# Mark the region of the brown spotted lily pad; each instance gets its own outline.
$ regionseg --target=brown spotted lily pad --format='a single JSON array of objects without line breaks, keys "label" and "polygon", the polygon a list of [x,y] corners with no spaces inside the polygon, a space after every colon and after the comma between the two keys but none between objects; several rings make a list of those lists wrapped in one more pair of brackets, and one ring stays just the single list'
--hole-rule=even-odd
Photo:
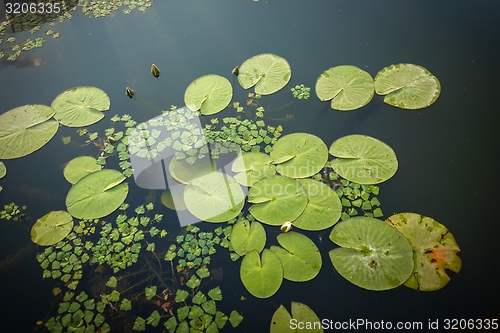
[{"label": "brown spotted lily pad", "polygon": [[461,268],[461,260],[457,254],[461,251],[453,236],[446,227],[433,219],[419,214],[409,212],[396,214],[388,218],[386,222],[398,229],[408,240],[414,249],[414,271],[404,285],[411,288],[423,291],[434,291],[442,288],[449,282],[450,278],[445,271],[448,269],[458,274]]}]

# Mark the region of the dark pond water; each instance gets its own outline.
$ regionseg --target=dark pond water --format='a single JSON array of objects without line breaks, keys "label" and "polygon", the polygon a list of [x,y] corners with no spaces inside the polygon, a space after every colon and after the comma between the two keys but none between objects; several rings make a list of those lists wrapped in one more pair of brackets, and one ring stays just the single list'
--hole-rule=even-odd
[{"label": "dark pond water", "polygon": [[[417,111],[400,110],[387,105],[377,95],[368,105],[357,111],[343,113],[332,110],[312,93],[310,99],[276,112],[276,119],[294,115],[291,121],[267,121],[271,124],[282,124],[286,133],[302,131],[317,134],[328,146],[339,137],[355,133],[370,135],[388,143],[397,153],[400,168],[394,177],[381,185],[380,199],[386,217],[394,213],[410,211],[432,217],[447,226],[461,247],[462,268],[441,291],[425,293],[402,287],[383,292],[372,292],[354,286],[336,273],[326,253],[335,246],[328,240],[329,229],[323,233],[324,242],[319,242],[317,233],[308,234],[318,245],[323,255],[323,267],[318,277],[307,283],[298,284],[285,281],[276,295],[269,299],[258,300],[248,294],[239,279],[239,264],[227,260],[227,253],[221,250],[214,259],[224,270],[222,311],[228,313],[234,308],[246,318],[235,332],[267,332],[273,312],[282,303],[289,309],[292,300],[308,304],[322,318],[343,321],[363,318],[373,321],[418,321],[427,325],[428,320],[498,318],[500,309],[498,244],[500,229],[495,213],[498,199],[498,101],[500,66],[499,36],[500,4],[496,1],[308,1],[286,0],[176,1],[165,0],[156,2],[145,12],[94,19],[80,14],[56,27],[61,34],[59,39],[48,39],[44,46],[13,62],[0,61],[0,114],[23,104],[49,104],[61,91],[76,86],[88,85],[100,87],[111,97],[111,109],[104,120],[92,127],[95,131],[107,128],[111,115],[128,113],[141,122],[156,115],[142,104],[125,96],[125,86],[133,87],[141,100],[165,109],[172,104],[182,106],[185,88],[193,79],[213,72],[233,80],[234,100],[245,101],[246,93],[230,75],[232,67],[259,53],[274,53],[287,59],[292,69],[291,86],[302,83],[313,88],[319,74],[330,67],[347,64],[358,66],[374,76],[381,69],[393,63],[414,63],[424,66],[439,78],[442,86],[441,96],[431,107]],[[1,180],[0,206],[12,202],[27,206],[31,221],[20,223],[0,221],[0,260],[5,260],[28,244],[30,224],[49,211],[65,209],[64,200],[69,187],[62,174],[63,165],[75,156],[99,152],[74,145],[63,146],[61,138],[68,135],[78,138],[74,130],[62,127],[50,143],[39,151],[25,158],[4,161],[8,171],[7,177]],[[2,332],[29,332],[54,309],[52,293],[55,281],[42,279],[42,271],[35,259],[35,249],[27,249],[25,255],[12,266],[3,265],[1,273]],[[288,87],[264,101],[266,107],[279,107],[293,100]],[[163,227],[175,234],[178,230],[176,215],[163,208],[157,198],[157,209],[165,214]],[[128,200],[132,206],[143,203],[148,190],[132,189]],[[150,73],[151,62],[162,70],[160,87]]]}]

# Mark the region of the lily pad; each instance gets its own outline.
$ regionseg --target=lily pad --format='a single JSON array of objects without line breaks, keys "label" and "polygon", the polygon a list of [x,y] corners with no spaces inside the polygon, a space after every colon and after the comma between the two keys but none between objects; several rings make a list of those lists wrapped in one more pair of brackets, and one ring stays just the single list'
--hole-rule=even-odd
[{"label": "lily pad", "polygon": [[63,173],[66,180],[71,184],[75,184],[81,179],[87,175],[94,172],[101,170],[101,166],[97,164],[97,160],[95,158],[88,156],[80,156],[75,158],[69,162],[64,169]]},{"label": "lily pad", "polygon": [[72,216],[68,212],[62,211],[51,211],[36,221],[31,230],[31,240],[35,243],[44,246],[54,245],[66,237],[71,231],[74,225]]},{"label": "lily pad", "polygon": [[126,177],[118,171],[114,170],[101,170],[92,173],[79,180],[70,190],[66,198],[66,205],[69,213],[76,218],[85,219],[94,219],[103,217],[115,211],[124,201],[127,196],[129,188],[127,183],[122,183]]},{"label": "lily pad", "polygon": [[431,218],[414,213],[400,213],[391,216],[385,221],[402,233],[408,240],[413,247],[414,253],[414,270],[409,279],[405,282],[405,286],[422,291],[434,291],[442,288],[449,282],[450,278],[446,272],[446,268],[456,273],[460,271],[462,263],[460,257],[457,255],[460,249],[453,236],[445,226]]},{"label": "lily pad", "polygon": [[318,137],[314,135],[306,133],[293,133],[281,137],[275,144],[270,154],[276,165],[276,170],[282,175],[293,178],[304,178],[309,177],[319,172],[325,165],[328,159],[328,149],[324,142]]},{"label": "lily pad", "polygon": [[277,239],[281,247],[275,246],[271,246],[270,250],[276,254],[282,263],[283,268],[284,278],[291,281],[300,282],[308,281],[314,278],[320,271],[322,264],[322,260],[321,255],[316,245],[307,237],[299,233],[293,232],[289,232],[278,235]]},{"label": "lily pad", "polygon": [[28,155],[44,146],[57,132],[59,125],[56,121],[49,119],[54,115],[55,111],[50,107],[43,105],[35,105],[37,104],[18,107],[8,111],[0,116],[0,159],[12,159],[22,157]]},{"label": "lily pad", "polygon": [[357,286],[370,290],[386,290],[398,287],[409,278],[413,270],[413,251],[409,242],[401,233],[384,222],[371,217],[355,217],[339,223],[334,227],[330,235],[330,240],[341,247],[329,251],[330,258],[335,269],[346,279]]},{"label": "lily pad", "polygon": [[190,164],[184,160],[180,160],[173,158],[169,164],[169,171],[172,177],[177,181],[184,184],[188,184],[194,179],[212,172],[215,171],[216,167],[214,162],[209,154],[201,159],[197,159],[194,163]]},{"label": "lily pad", "polygon": [[316,83],[316,94],[321,101],[331,100],[331,108],[336,110],[347,111],[357,109],[367,104],[372,98],[374,94],[374,87],[373,80],[370,74],[363,70],[354,66],[345,65],[330,68],[321,74]]},{"label": "lily pad", "polygon": [[258,152],[251,152],[247,153],[244,153],[238,156],[234,161],[232,167],[232,171],[239,172],[234,178],[239,183],[244,186],[253,186],[258,181],[264,178],[274,176],[276,172],[275,166],[271,164],[273,161],[269,155]]},{"label": "lily pad", "polygon": [[308,196],[308,203],[304,211],[298,218],[293,221],[293,226],[305,230],[323,230],[328,228],[335,224],[340,218],[342,211],[342,205],[340,200],[336,193],[327,185],[312,179],[300,179],[299,181],[302,185]]},{"label": "lily pad", "polygon": [[202,115],[209,115],[217,113],[223,110],[230,102],[232,98],[233,92],[232,86],[228,80],[220,75],[210,74],[201,77],[193,81],[187,88],[183,99],[187,107],[194,111],[199,110]]},{"label": "lily pad", "polygon": [[187,209],[184,203],[183,194],[178,186],[174,187],[176,188],[169,189],[164,191],[161,196],[161,201],[164,206],[172,210],[182,211]]},{"label": "lily pad", "polygon": [[256,221],[252,222],[252,223],[245,219],[241,220],[233,226],[230,239],[232,246],[234,250],[238,255],[243,256],[248,252],[252,250],[256,250],[260,253],[264,248],[266,241],[266,233],[263,227],[260,223]]},{"label": "lily pad", "polygon": [[398,163],[395,152],[388,145],[381,141],[372,137],[354,134],[340,138],[331,145],[329,152],[337,158],[330,162],[331,166],[337,174],[346,179],[361,184],[377,184],[387,180],[393,176],[396,172],[398,167]]},{"label": "lily pad", "polygon": [[375,90],[378,95],[385,95],[384,100],[385,103],[404,109],[419,109],[427,107],[434,103],[440,95],[441,89],[439,80],[424,67],[412,64],[395,64],[384,68],[377,74],[374,80]]},{"label": "lily pad", "polygon": [[270,297],[276,293],[280,287],[283,279],[283,269],[279,258],[271,251],[265,248],[262,253],[262,261],[256,249],[249,252],[243,257],[240,270],[240,276],[243,284],[249,293],[258,298],[266,298]]},{"label": "lily pad", "polygon": [[293,221],[303,212],[307,205],[308,201],[307,194],[300,183],[294,179],[281,176],[276,176],[262,179],[251,188],[248,193],[248,202],[255,204],[249,208],[249,212],[259,221],[267,224],[279,226],[288,221]]},{"label": "lily pad", "polygon": [[260,54],[246,60],[239,69],[238,80],[240,84],[245,90],[255,86],[255,93],[262,95],[268,95],[278,91],[287,85],[291,77],[291,68],[287,61],[283,58],[273,54]]},{"label": "lily pad", "polygon": [[109,110],[110,104],[110,100],[108,96],[105,92],[98,88],[90,86],[82,86],[66,90],[59,94],[53,101],[51,105],[56,112],[54,118],[64,125],[70,127],[82,127],[91,125],[102,119],[104,115],[101,111]]},{"label": "lily pad", "polygon": [[[282,304],[275,312],[271,320],[270,333],[294,333],[298,332],[319,333],[323,333],[323,329],[320,327],[313,327],[314,323],[319,323],[321,322],[319,318],[311,308],[302,303],[296,302],[292,302],[291,307],[292,316]],[[294,327],[290,324],[293,323],[292,318],[295,319],[295,323],[304,323],[304,328],[303,330]],[[311,327],[306,327],[305,325],[310,325]]]},{"label": "lily pad", "polygon": [[0,161],[0,179],[4,177],[5,177],[5,176],[7,172],[7,171],[6,167],[4,163]]},{"label": "lily pad", "polygon": [[184,198],[187,208],[193,215],[201,220],[209,222],[225,222],[237,216],[243,207],[245,200],[245,195],[241,187],[231,176],[218,172],[213,172],[192,180],[191,185],[186,187],[184,193]]}]

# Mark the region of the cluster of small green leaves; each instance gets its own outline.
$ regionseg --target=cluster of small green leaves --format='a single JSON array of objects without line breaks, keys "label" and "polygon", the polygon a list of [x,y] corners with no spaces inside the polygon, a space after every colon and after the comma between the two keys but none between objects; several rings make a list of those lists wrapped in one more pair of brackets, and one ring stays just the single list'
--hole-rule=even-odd
[{"label": "cluster of small green leaves", "polygon": [[119,166],[124,176],[129,177],[133,175],[133,169],[131,168],[130,157],[127,146],[130,133],[134,131],[134,127],[137,123],[130,116],[126,114],[120,117],[116,115],[111,118],[111,121],[115,124],[118,122],[123,122],[125,129],[120,131],[116,130],[115,127],[112,127],[105,129],[105,135],[106,139],[99,138],[98,132],[89,133],[87,129],[79,129],[78,132],[80,136],[87,135],[90,142],[94,142],[95,145],[100,148],[101,153],[97,160],[98,165],[105,165],[107,159],[111,156],[117,156],[119,162]]},{"label": "cluster of small green leaves", "polygon": [[82,13],[86,15],[92,16],[95,18],[104,17],[110,15],[114,11],[118,10],[121,7],[125,7],[122,12],[125,14],[129,14],[135,9],[141,12],[145,12],[147,8],[151,6],[153,0],[88,0],[80,0],[78,4],[81,6]]},{"label": "cluster of small green leaves", "polygon": [[162,152],[169,147],[175,150],[175,157],[179,160],[185,160],[192,165],[201,156],[208,154],[209,151],[203,134],[198,124],[198,112],[191,110],[187,107],[181,108],[172,105],[170,111],[164,111],[162,116],[159,116],[137,126],[138,131],[133,132],[130,139],[129,153],[142,158],[154,159]]},{"label": "cluster of small green leaves", "polygon": [[[126,211],[128,204],[124,203],[118,208],[124,212],[116,217],[116,226],[110,223],[103,225],[100,233],[101,237],[91,249],[93,253],[92,260],[93,263],[106,264],[113,268],[115,273],[137,262],[142,246],[141,240],[143,241],[147,232],[151,238],[159,234],[161,238],[168,234],[165,230],[160,230],[154,226],[149,226],[155,222],[160,222],[162,218],[162,214],[156,214],[152,218],[146,214],[155,208],[151,202],[145,206],[143,204],[135,209],[136,216],[127,217]],[[150,251],[154,251],[154,243],[149,243],[146,249]],[[148,228],[150,230],[141,230]]]},{"label": "cluster of small green leaves", "polygon": [[106,333],[110,332],[110,326],[105,322],[105,318],[102,314],[106,306],[105,302],[100,301],[96,303],[94,299],[89,297],[83,290],[79,295],[75,297],[73,292],[67,291],[64,296],[63,301],[59,304],[58,311],[58,315],[55,317],[51,317],[45,324],[46,328],[53,333],[69,332],[82,333],[93,333],[95,332]]},{"label": "cluster of small green leaves", "polygon": [[77,227],[76,225],[74,229],[78,236],[83,236],[95,233],[96,227],[99,221],[99,219],[87,220],[89,219],[79,220]]},{"label": "cluster of small green leaves", "polygon": [[291,88],[291,92],[292,92],[294,97],[298,99],[308,99],[310,96],[310,88],[304,86],[306,85],[302,84],[300,85],[296,85],[296,86]]},{"label": "cluster of small green leaves", "polygon": [[[55,25],[56,18],[61,22],[67,19],[71,19],[72,15],[67,11],[66,3],[72,6],[76,6],[76,0],[71,0],[70,2],[57,0],[43,0],[45,10],[39,10],[41,7],[33,7],[37,2],[29,2],[30,9],[37,10],[37,12],[27,12],[21,11],[17,13],[6,14],[4,22],[0,22],[0,45],[2,44],[3,38],[6,34],[6,28],[11,26],[13,34],[24,30],[32,34],[40,30],[43,24],[47,23],[51,26]],[[13,52],[8,55],[7,60],[13,61],[20,56],[22,52],[29,51],[42,46],[45,41],[43,37],[30,38],[20,41],[14,35],[5,39],[5,43],[10,45],[0,46],[0,60],[5,56],[4,50],[9,50]],[[50,3],[57,3],[60,9],[59,13],[48,10]],[[55,33],[52,38],[58,38],[60,33]]]},{"label": "cluster of small green leaves", "polygon": [[11,219],[15,221],[19,220],[19,216],[21,212],[18,205],[16,205],[13,201],[12,203],[5,205],[4,204],[4,209],[0,211],[0,219],[11,220]]},{"label": "cluster of small green leaves", "polygon": [[75,290],[82,276],[82,270],[83,266],[90,258],[88,252],[94,243],[88,241],[84,244],[82,240],[78,237],[75,232],[71,232],[65,239],[59,242],[54,246],[46,247],[45,250],[37,255],[37,260],[40,264],[43,270],[43,278],[59,279],[65,283],[70,283],[66,286],[70,289]]},{"label": "cluster of small green leaves", "polygon": [[[227,117],[222,119],[223,124],[219,129],[217,125],[220,123],[218,118],[211,119],[211,124],[206,125],[204,131],[205,136],[208,143],[213,145],[212,155],[215,159],[219,154],[223,154],[241,149],[244,151],[261,152],[261,144],[264,145],[264,150],[267,154],[272,151],[272,147],[277,140],[281,136],[282,126],[275,127],[266,125],[263,119],[258,119],[263,117],[264,108],[260,105],[257,109],[255,122],[249,119],[240,120],[236,117]],[[237,109],[238,112],[243,112],[243,108],[238,106]]]},{"label": "cluster of small green leaves", "polygon": [[383,215],[378,198],[376,197],[379,193],[379,187],[375,185],[363,185],[346,180],[329,168],[325,168],[322,173],[319,173],[313,176],[314,179],[327,183],[335,192],[341,201],[343,208],[341,219],[344,220],[354,216],[361,215],[378,218],[383,216]]},{"label": "cluster of small green leaves", "polygon": [[111,290],[108,294],[104,293],[100,294],[101,300],[98,304],[99,306],[101,302],[104,306],[109,305],[112,310],[117,311],[118,309],[121,311],[128,311],[132,309],[132,303],[129,299],[125,298],[121,298],[121,293],[116,290],[118,280],[113,276],[111,276],[105,285],[111,289]]},{"label": "cluster of small green leaves", "polygon": [[[140,316],[136,318],[133,329],[139,331],[144,331],[146,328],[146,324],[156,327],[160,324],[161,317],[170,316],[164,323],[164,327],[170,332],[211,332],[215,333],[224,327],[228,319],[233,327],[237,327],[243,318],[239,313],[233,310],[229,318],[223,313],[217,310],[216,301],[222,300],[222,294],[219,287],[211,289],[206,295],[198,290],[202,280],[209,277],[210,273],[206,267],[200,267],[190,278],[185,285],[193,291],[191,292],[181,289],[177,290],[175,296],[175,314],[169,307],[169,310],[163,308],[167,314],[162,316],[157,310],[153,311],[149,317],[145,319]],[[150,300],[155,297],[162,299],[164,298],[157,294],[157,286],[152,286],[145,289],[146,298]]]}]

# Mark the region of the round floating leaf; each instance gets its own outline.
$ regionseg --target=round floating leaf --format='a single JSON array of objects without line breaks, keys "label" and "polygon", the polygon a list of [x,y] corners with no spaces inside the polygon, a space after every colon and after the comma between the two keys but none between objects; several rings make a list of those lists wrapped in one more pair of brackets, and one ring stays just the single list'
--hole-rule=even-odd
[{"label": "round floating leaf", "polygon": [[8,111],[0,116],[0,159],[13,159],[28,155],[44,146],[57,132],[59,125],[55,120],[48,120],[54,115],[55,111],[50,107],[43,105],[25,105]]},{"label": "round floating leaf", "polygon": [[322,260],[321,255],[316,245],[307,237],[299,233],[293,232],[289,232],[278,235],[277,239],[281,247],[273,246],[270,248],[279,258],[283,267],[284,278],[291,281],[300,282],[308,281],[314,278],[320,271],[322,264]]},{"label": "round floating leaf", "polygon": [[291,76],[291,68],[287,61],[283,58],[273,54],[260,54],[246,60],[239,69],[238,81],[245,90],[255,85],[255,93],[262,95],[268,95],[278,91],[287,85]]},{"label": "round floating leaf", "polygon": [[357,67],[345,65],[330,68],[321,74],[316,83],[316,94],[321,101],[332,100],[331,104],[331,108],[336,110],[347,111],[359,108],[367,104],[372,99],[374,92],[374,87],[373,80],[370,74]]},{"label": "round floating leaf", "polygon": [[125,178],[119,171],[113,170],[101,170],[92,173],[84,177],[73,186],[66,197],[66,205],[69,213],[76,218],[85,219],[92,219],[104,217],[117,209],[123,202],[127,196],[129,188],[127,183],[122,183]]},{"label": "round floating leaf", "polygon": [[0,161],[0,179],[4,177],[5,177],[6,173],[7,172],[6,167],[4,163]]},{"label": "round floating leaf", "polygon": [[382,69],[376,76],[374,80],[375,90],[378,95],[385,95],[384,100],[385,103],[404,109],[419,109],[427,107],[434,103],[440,95],[441,88],[439,80],[425,68],[414,64],[395,64]]},{"label": "round floating leaf", "polygon": [[82,156],[75,158],[69,162],[64,169],[63,173],[66,180],[72,184],[76,184],[82,178],[89,174],[100,170],[101,166],[97,164],[97,160],[95,158],[88,156]]},{"label": "round floating leaf", "polygon": [[187,208],[195,217],[208,222],[225,222],[237,216],[243,207],[245,196],[241,186],[231,176],[218,172],[213,172],[192,180],[191,185],[186,187],[184,193],[184,198]]},{"label": "round floating leaf", "polygon": [[336,270],[346,279],[357,286],[370,290],[386,290],[395,288],[404,283],[411,275],[413,268],[413,251],[409,242],[399,231],[382,221],[368,217],[355,217],[339,223],[334,227],[330,235],[330,239],[342,248],[333,249],[329,252],[330,258]]},{"label": "round floating leaf", "polygon": [[257,251],[253,250],[247,253],[243,258],[240,270],[240,276],[243,284],[250,294],[258,298],[267,298],[273,295],[277,292],[281,285],[283,277],[283,269],[279,258],[271,251],[265,248],[262,253],[262,261]]},{"label": "round floating leaf", "polygon": [[[298,331],[293,329],[292,329],[290,324],[293,317],[297,322],[304,323],[315,323],[320,322],[320,320],[313,310],[306,305],[302,303],[296,302],[292,302],[291,308],[292,316],[290,314],[283,305],[278,308],[273,315],[271,322],[270,333],[293,333]],[[304,331],[315,333],[323,333],[323,329],[319,328],[315,329],[311,328],[312,329],[305,329]]]},{"label": "round floating leaf", "polygon": [[462,263],[460,258],[457,254],[461,251],[453,236],[445,226],[431,218],[414,213],[399,213],[388,218],[386,222],[393,226],[405,236],[413,247],[414,251],[414,270],[409,279],[405,282],[405,286],[415,289],[425,291],[434,291],[442,288],[447,284],[450,279],[446,272],[446,268],[456,273],[460,271]]},{"label": "round floating leaf", "polygon": [[309,177],[319,172],[325,165],[328,159],[328,149],[324,142],[318,137],[314,135],[305,133],[296,133],[283,136],[276,142],[270,155],[276,165],[276,170],[282,175],[293,178],[304,178]]},{"label": "round floating leaf", "polygon": [[398,164],[395,152],[388,145],[381,141],[372,137],[354,134],[340,138],[331,145],[329,152],[337,158],[330,162],[331,166],[337,174],[346,179],[361,184],[376,184],[387,180],[393,176],[397,170]]},{"label": "round floating leaf", "polygon": [[255,204],[249,208],[250,213],[258,220],[264,223],[272,225],[281,225],[285,222],[295,220],[304,210],[308,202],[307,195],[301,184],[294,179],[286,177],[278,176],[263,179],[256,183],[248,192],[248,202]]},{"label": "round floating leaf", "polygon": [[232,246],[234,250],[238,255],[243,256],[248,252],[252,250],[256,250],[260,253],[264,248],[266,241],[266,235],[265,231],[263,227],[259,222],[255,221],[251,223],[246,219],[241,220],[233,226],[230,239]]},{"label": "round floating leaf", "polygon": [[230,102],[232,97],[233,91],[231,84],[227,79],[221,76],[213,74],[200,77],[192,82],[187,88],[185,92],[184,99],[185,104],[193,111],[200,110],[202,115],[209,115],[217,113],[224,109]]},{"label": "round floating leaf", "polygon": [[44,246],[54,245],[66,237],[71,231],[73,227],[73,219],[71,215],[64,211],[51,211],[36,221],[31,230],[31,238],[34,243]]},{"label": "round floating leaf", "polygon": [[321,230],[329,228],[339,220],[342,212],[342,205],[340,200],[336,193],[327,185],[315,180],[309,179],[300,179],[299,181],[302,185],[308,196],[308,203],[303,213],[298,218],[293,221],[293,226],[305,230]]},{"label": "round floating leaf", "polygon": [[274,176],[276,171],[275,166],[271,164],[273,161],[269,155],[258,152],[251,152],[247,153],[244,153],[238,156],[234,161],[232,167],[232,171],[239,172],[234,178],[239,183],[244,186],[253,186],[258,181],[264,178]]},{"label": "round floating leaf", "polygon": [[59,94],[53,101],[51,105],[56,112],[54,118],[64,125],[70,127],[81,127],[88,126],[95,123],[105,117],[101,111],[109,110],[110,104],[110,100],[108,96],[105,92],[98,88],[90,86],[82,86],[66,90]]},{"label": "round floating leaf", "polygon": [[163,205],[172,210],[182,211],[187,209],[186,208],[183,197],[183,190],[176,186],[176,187],[171,190],[166,190],[162,193],[161,197],[161,201]]},{"label": "round floating leaf", "polygon": [[201,159],[197,159],[194,163],[190,164],[184,160],[178,160],[173,158],[169,164],[169,171],[172,177],[177,181],[184,184],[188,184],[194,179],[212,172],[215,171],[216,167],[214,162],[209,154]]}]

